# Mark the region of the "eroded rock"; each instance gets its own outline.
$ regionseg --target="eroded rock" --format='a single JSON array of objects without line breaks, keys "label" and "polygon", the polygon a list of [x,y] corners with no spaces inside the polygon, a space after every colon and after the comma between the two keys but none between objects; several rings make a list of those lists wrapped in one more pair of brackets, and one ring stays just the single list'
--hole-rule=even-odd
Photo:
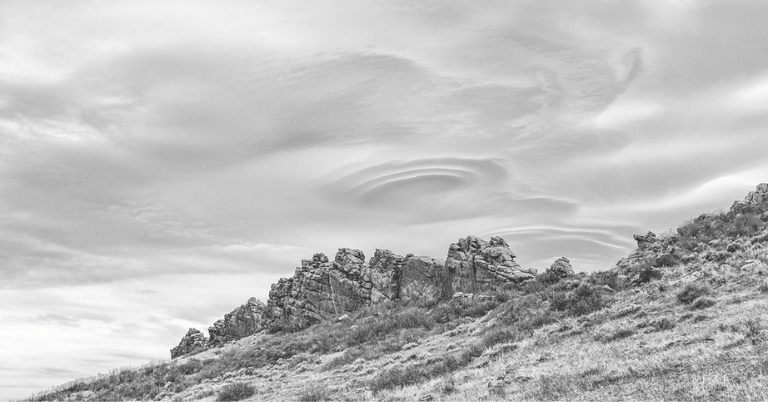
[{"label": "eroded rock", "polygon": [[655,233],[650,231],[644,235],[633,235],[634,240],[636,241],[639,249],[641,250],[645,250],[649,248],[653,245],[659,241]]},{"label": "eroded rock", "polygon": [[196,351],[203,351],[206,347],[207,340],[204,334],[195,328],[190,328],[186,334],[181,340],[178,346],[171,349],[171,359],[186,355]]},{"label": "eroded rock", "polygon": [[209,334],[209,338],[208,342],[209,346],[218,346],[230,341],[237,340],[257,333],[265,329],[267,321],[267,306],[262,302],[254,297],[251,297],[246,303],[225,315],[223,319],[217,320],[212,326],[208,328]]},{"label": "eroded rock", "polygon": [[566,277],[573,276],[574,271],[570,263],[569,259],[565,257],[561,257],[554,262],[547,270],[547,272],[560,278],[564,278]]},{"label": "eroded rock", "polygon": [[473,293],[494,291],[509,282],[521,282],[535,278],[535,271],[524,269],[514,261],[516,256],[510,249],[508,244],[501,237],[493,237],[487,242],[475,236],[470,236],[450,245],[445,265],[444,299],[450,298],[454,292]]}]

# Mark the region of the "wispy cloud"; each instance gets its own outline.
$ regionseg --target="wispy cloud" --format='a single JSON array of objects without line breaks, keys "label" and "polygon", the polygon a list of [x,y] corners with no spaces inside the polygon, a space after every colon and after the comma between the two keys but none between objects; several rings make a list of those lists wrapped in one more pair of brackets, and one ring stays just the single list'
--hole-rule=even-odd
[{"label": "wispy cloud", "polygon": [[[481,5],[463,1],[423,2],[216,2],[199,0],[183,2],[136,1],[124,4],[3,2],[0,6],[0,293],[0,321],[7,323],[0,345],[17,345],[1,360],[21,373],[0,384],[0,398],[101,370],[163,357],[190,325],[201,329],[251,296],[266,297],[271,282],[291,274],[300,259],[348,245],[372,253],[376,247],[443,258],[449,243],[469,234],[506,237],[523,266],[544,269],[559,256],[569,257],[577,270],[605,269],[632,246],[632,232],[662,231],[702,212],[727,206],[768,175],[765,157],[766,51],[768,7],[758,2],[686,1],[486,2]],[[47,365],[26,364],[46,356]]]}]

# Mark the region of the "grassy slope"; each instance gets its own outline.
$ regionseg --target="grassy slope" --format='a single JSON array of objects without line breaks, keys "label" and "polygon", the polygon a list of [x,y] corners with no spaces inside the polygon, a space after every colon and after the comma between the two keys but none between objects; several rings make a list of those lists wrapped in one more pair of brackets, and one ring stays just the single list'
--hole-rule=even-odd
[{"label": "grassy slope", "polygon": [[[256,390],[249,400],[435,400],[458,401],[491,400],[768,400],[768,271],[763,224],[744,229],[738,218],[721,216],[725,223],[719,226],[706,221],[684,225],[676,242],[684,249],[683,262],[662,268],[663,277],[629,285],[632,272],[648,268],[648,252],[636,252],[613,269],[614,275],[594,275],[548,285],[543,278],[524,286],[511,287],[494,298],[434,306],[381,305],[362,312],[348,322],[322,324],[296,333],[259,335],[190,357],[136,368],[118,370],[95,379],[74,382],[37,396],[37,400],[72,399],[111,399],[216,400],[227,385],[246,383]],[[706,227],[729,228],[734,221],[740,230],[715,238],[728,240],[710,245]],[[680,296],[685,288],[692,289],[694,295],[683,303]],[[743,245],[723,254],[735,240]],[[621,290],[614,293],[603,288],[604,283]],[[623,284],[614,274],[629,274]]]}]

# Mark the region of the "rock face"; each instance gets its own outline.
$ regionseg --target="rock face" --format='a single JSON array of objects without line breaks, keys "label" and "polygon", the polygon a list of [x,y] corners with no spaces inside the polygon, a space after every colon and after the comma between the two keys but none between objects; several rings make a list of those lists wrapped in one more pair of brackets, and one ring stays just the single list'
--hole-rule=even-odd
[{"label": "rock face", "polygon": [[450,246],[447,261],[409,254],[404,257],[387,250],[377,249],[370,261],[366,263],[364,253],[358,249],[340,248],[332,261],[324,254],[315,254],[311,259],[303,260],[291,278],[283,278],[272,285],[266,305],[254,298],[217,321],[209,329],[210,339],[206,340],[199,331],[187,334],[180,345],[172,353],[173,357],[185,354],[200,345],[213,347],[257,333],[274,323],[284,326],[299,328],[352,313],[372,304],[397,300],[432,303],[441,300],[450,300],[452,295],[457,292],[480,294],[498,289],[506,283],[523,281],[535,278],[536,270],[524,270],[514,261],[515,255],[501,237],[492,237],[489,242],[471,235]]},{"label": "rock face", "polygon": [[565,257],[561,257],[554,262],[547,270],[547,272],[558,277],[558,278],[562,278],[575,275],[569,260]]},{"label": "rock face", "polygon": [[171,359],[188,354],[196,350],[203,350],[206,346],[206,338],[202,332],[194,328],[190,328],[185,336],[181,340],[178,346],[171,349]]},{"label": "rock face", "polygon": [[426,302],[435,302],[442,298],[445,262],[443,261],[424,256],[419,256],[407,255],[400,278],[399,291],[397,299]]},{"label": "rock face", "polygon": [[474,236],[469,236],[450,245],[445,265],[444,299],[449,299],[454,292],[473,293],[493,291],[505,283],[526,281],[535,278],[536,271],[523,269],[514,261],[515,255],[510,249],[506,241],[499,237],[493,237],[487,242]]},{"label": "rock face", "polygon": [[762,183],[757,186],[755,191],[749,192],[744,201],[749,204],[756,205],[763,205],[768,203],[768,183]]},{"label": "rock face", "polygon": [[288,279],[280,279],[278,283],[273,285],[270,291],[267,307],[270,318],[285,321],[293,325],[302,326],[309,325],[359,309],[370,304],[372,286],[369,272],[363,251],[343,248],[338,251],[333,263],[323,254],[315,254],[311,260],[302,260],[302,266],[296,269],[295,275]]},{"label": "rock face", "polygon": [[749,192],[743,201],[735,201],[731,208],[731,210],[738,213],[756,209],[765,210],[768,205],[768,183],[760,183],[754,191]]},{"label": "rock face", "polygon": [[405,262],[405,258],[388,250],[376,249],[374,255],[371,259],[369,265],[371,282],[372,286],[371,293],[371,302],[376,303],[389,300],[395,300],[399,297],[400,291],[400,280]]},{"label": "rock face", "polygon": [[218,346],[230,341],[237,340],[259,332],[264,328],[266,321],[267,306],[262,302],[252,296],[245,304],[226,314],[224,318],[216,321],[212,326],[208,328],[209,335],[208,346]]}]

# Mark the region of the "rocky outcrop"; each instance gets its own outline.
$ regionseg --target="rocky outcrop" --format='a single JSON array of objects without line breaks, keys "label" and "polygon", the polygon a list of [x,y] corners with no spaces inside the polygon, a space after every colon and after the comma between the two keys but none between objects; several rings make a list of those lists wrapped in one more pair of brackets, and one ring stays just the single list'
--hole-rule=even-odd
[{"label": "rocky outcrop", "polygon": [[655,233],[650,231],[645,235],[633,235],[634,240],[636,241],[639,249],[641,250],[645,250],[649,248],[654,244],[658,242],[658,239]]},{"label": "rocky outcrop", "polygon": [[208,328],[209,334],[208,346],[218,346],[228,342],[246,337],[261,331],[264,327],[266,323],[267,306],[262,302],[256,298],[252,297],[243,305],[225,315],[223,319],[217,320],[212,326]]},{"label": "rocky outcrop", "polygon": [[315,254],[311,260],[303,260],[301,267],[297,268],[294,277],[287,279],[280,279],[278,283],[273,285],[269,295],[268,310],[271,319],[282,320],[296,326],[306,326],[362,308],[370,304],[372,283],[363,251],[343,248],[338,251],[333,263],[323,254]]},{"label": "rocky outcrop", "polygon": [[194,328],[190,328],[185,336],[181,340],[178,346],[171,349],[171,359],[192,353],[196,351],[203,351],[206,347],[206,338],[202,332]]},{"label": "rocky outcrop", "polygon": [[473,293],[494,291],[507,282],[521,282],[535,278],[536,270],[526,270],[514,261],[515,255],[510,249],[508,244],[501,237],[493,237],[487,242],[474,236],[470,236],[450,245],[445,265],[444,299],[449,299],[454,292]]},{"label": "rocky outcrop", "polygon": [[547,270],[546,272],[558,278],[563,278],[575,275],[574,274],[574,271],[570,263],[569,259],[565,257],[561,257],[554,262]]},{"label": "rocky outcrop", "polygon": [[[488,242],[474,236],[470,236],[450,245],[447,261],[410,254],[404,257],[387,250],[377,249],[370,261],[366,263],[364,253],[358,249],[340,248],[332,261],[325,255],[320,253],[302,262],[291,278],[283,278],[272,285],[266,305],[254,298],[217,321],[209,329],[210,339],[201,344],[213,347],[257,333],[274,324],[284,327],[299,328],[352,313],[372,304],[398,300],[429,303],[450,299],[455,292],[480,294],[496,290],[509,282],[520,282],[535,278],[536,270],[524,270],[514,261],[515,255],[501,237],[492,237]],[[198,346],[200,337],[189,333]],[[176,356],[192,349],[179,348]],[[181,342],[193,342],[186,337]]]}]

